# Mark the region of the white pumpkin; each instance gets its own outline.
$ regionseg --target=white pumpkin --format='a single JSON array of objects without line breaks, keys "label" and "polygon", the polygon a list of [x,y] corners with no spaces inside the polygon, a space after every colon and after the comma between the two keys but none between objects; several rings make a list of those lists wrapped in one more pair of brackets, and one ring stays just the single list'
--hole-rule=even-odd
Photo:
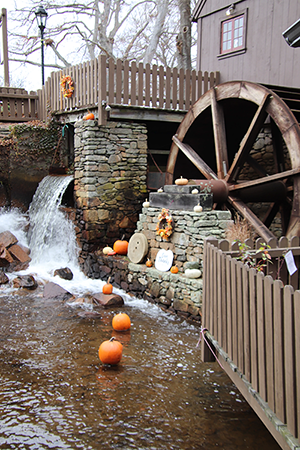
[{"label": "white pumpkin", "polygon": [[202,212],[203,210],[202,206],[198,203],[194,208],[193,207],[194,212]]},{"label": "white pumpkin", "polygon": [[160,187],[157,191],[158,193],[162,193],[163,191],[162,187],[161,189]]},{"label": "white pumpkin", "polygon": [[198,269],[186,269],[185,272],[184,271],[186,277],[191,278],[199,278],[201,275],[201,271]]},{"label": "white pumpkin", "polygon": [[108,247],[104,247],[103,250],[103,254],[107,255],[108,253],[113,252],[113,249],[111,247],[107,246]]},{"label": "white pumpkin", "polygon": [[147,199],[144,203],[143,201],[143,207],[147,208],[150,207],[150,203]]},{"label": "white pumpkin", "polygon": [[188,184],[188,179],[184,178],[181,176],[180,178],[175,180],[175,184],[178,185],[184,185]]},{"label": "white pumpkin", "polygon": [[193,189],[191,193],[194,194],[198,194],[199,193],[198,189],[194,188],[196,189]]}]

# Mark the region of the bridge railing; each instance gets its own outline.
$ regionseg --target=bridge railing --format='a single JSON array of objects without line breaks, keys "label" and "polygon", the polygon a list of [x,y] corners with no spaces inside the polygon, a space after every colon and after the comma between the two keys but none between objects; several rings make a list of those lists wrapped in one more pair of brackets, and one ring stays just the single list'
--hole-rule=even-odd
[{"label": "bridge railing", "polygon": [[[300,418],[300,292],[282,281],[291,282],[298,289],[299,275],[298,270],[291,278],[286,273],[286,265],[283,258],[287,251],[291,249],[299,268],[299,238],[297,237],[289,241],[285,238],[276,244],[272,242],[273,248],[268,250],[274,261],[263,273],[249,267],[237,259],[238,252],[236,248],[232,250],[227,241],[206,240],[204,250],[204,261],[202,322],[204,334],[214,347],[226,371],[278,442],[282,448],[295,448],[299,446]],[[211,360],[211,352],[202,338],[202,357],[204,361]]]},{"label": "bridge railing", "polygon": [[[47,118],[47,109],[57,113],[97,107],[99,124],[105,124],[107,116],[106,106],[111,105],[177,110],[187,111],[190,107],[201,95],[219,82],[219,72],[205,72],[164,67],[160,66],[140,63],[117,60],[107,59],[105,55],[100,55],[98,58],[51,74],[42,90],[38,91],[39,96],[42,106],[43,115],[42,120]],[[72,78],[74,90],[71,98],[65,98],[61,90],[60,82],[62,77],[68,75]]]},{"label": "bridge railing", "polygon": [[0,87],[0,121],[9,122],[19,122],[26,121],[35,120],[39,118],[39,108],[38,95],[34,92],[29,93],[23,89],[7,87]]}]

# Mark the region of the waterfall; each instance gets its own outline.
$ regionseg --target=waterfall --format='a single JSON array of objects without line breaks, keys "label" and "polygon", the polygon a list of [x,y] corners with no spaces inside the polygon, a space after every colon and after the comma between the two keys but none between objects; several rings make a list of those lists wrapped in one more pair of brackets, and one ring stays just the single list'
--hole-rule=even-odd
[{"label": "waterfall", "polygon": [[60,209],[60,207],[63,195],[70,182],[73,180],[73,176],[46,176],[39,184],[34,196],[28,212],[30,225],[28,233],[28,243],[31,250],[32,263],[38,263],[49,264],[52,260],[56,267],[70,265],[70,264],[77,265],[78,252],[78,248],[76,244],[75,228],[73,224]]}]

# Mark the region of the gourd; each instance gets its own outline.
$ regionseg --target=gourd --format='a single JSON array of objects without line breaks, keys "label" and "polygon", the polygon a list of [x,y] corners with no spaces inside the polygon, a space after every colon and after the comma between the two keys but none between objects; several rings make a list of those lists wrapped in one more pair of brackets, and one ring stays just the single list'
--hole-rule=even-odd
[{"label": "gourd", "polygon": [[163,193],[163,188],[160,188],[156,191],[159,193]]},{"label": "gourd", "polygon": [[202,212],[203,210],[202,206],[198,203],[194,208],[193,207],[194,212]]},{"label": "gourd", "polygon": [[83,118],[83,120],[93,120],[94,118],[94,114],[89,111],[88,114],[86,114]]},{"label": "gourd", "polygon": [[148,258],[146,262],[146,266],[148,267],[152,267],[153,265],[152,261]]},{"label": "gourd", "polygon": [[170,272],[174,274],[178,273],[178,269],[179,270],[177,266],[172,266],[170,270]]},{"label": "gourd", "polygon": [[186,269],[185,272],[185,276],[189,278],[199,278],[201,275],[201,271],[198,269]]},{"label": "gourd", "polygon": [[178,185],[184,185],[188,184],[188,179],[184,178],[181,176],[180,178],[175,180],[175,184]]},{"label": "gourd", "polygon": [[112,294],[113,288],[112,284],[110,284],[110,280],[111,278],[109,277],[106,284],[103,285],[102,290],[103,293],[108,295],[111,294]]},{"label": "gourd", "polygon": [[103,254],[107,255],[111,252],[113,252],[113,249],[111,247],[107,246],[108,247],[104,247],[103,250]]},{"label": "gourd", "polygon": [[148,208],[150,205],[150,203],[147,199],[144,203],[143,201],[143,205],[142,203],[143,207]]},{"label": "gourd", "polygon": [[120,255],[127,255],[128,247],[128,241],[124,240],[124,235],[121,240],[117,240],[113,245],[113,251]]},{"label": "gourd", "polygon": [[107,340],[103,342],[102,343],[99,347],[99,348],[98,352],[100,361],[104,364],[116,365],[120,362],[122,357],[123,345],[113,337],[109,340]]},{"label": "gourd", "polygon": [[198,194],[199,193],[198,188],[197,190],[196,188],[192,190],[191,193],[194,194]]},{"label": "gourd", "polygon": [[115,331],[125,331],[130,329],[131,325],[131,321],[129,316],[125,313],[120,313],[116,315],[115,315],[112,320],[112,325]]}]

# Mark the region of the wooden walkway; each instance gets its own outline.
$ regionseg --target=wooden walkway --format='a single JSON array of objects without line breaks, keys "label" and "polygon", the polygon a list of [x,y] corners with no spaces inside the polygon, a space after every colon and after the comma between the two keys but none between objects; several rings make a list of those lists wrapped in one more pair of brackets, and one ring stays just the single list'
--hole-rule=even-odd
[{"label": "wooden walkway", "polygon": [[300,449],[299,439],[300,421],[300,291],[295,289],[289,284],[284,284],[282,279],[299,289],[299,272],[289,278],[283,258],[286,251],[291,249],[297,261],[300,255],[299,238],[294,238],[290,241],[284,238],[275,246],[272,241],[272,247],[269,251],[275,263],[268,265],[265,274],[247,266],[237,260],[237,248],[232,252],[227,241],[206,240],[203,261],[204,266],[202,320],[203,329],[202,350],[203,361],[212,361],[212,353],[204,339],[214,348],[218,359],[229,376],[283,449]]}]

